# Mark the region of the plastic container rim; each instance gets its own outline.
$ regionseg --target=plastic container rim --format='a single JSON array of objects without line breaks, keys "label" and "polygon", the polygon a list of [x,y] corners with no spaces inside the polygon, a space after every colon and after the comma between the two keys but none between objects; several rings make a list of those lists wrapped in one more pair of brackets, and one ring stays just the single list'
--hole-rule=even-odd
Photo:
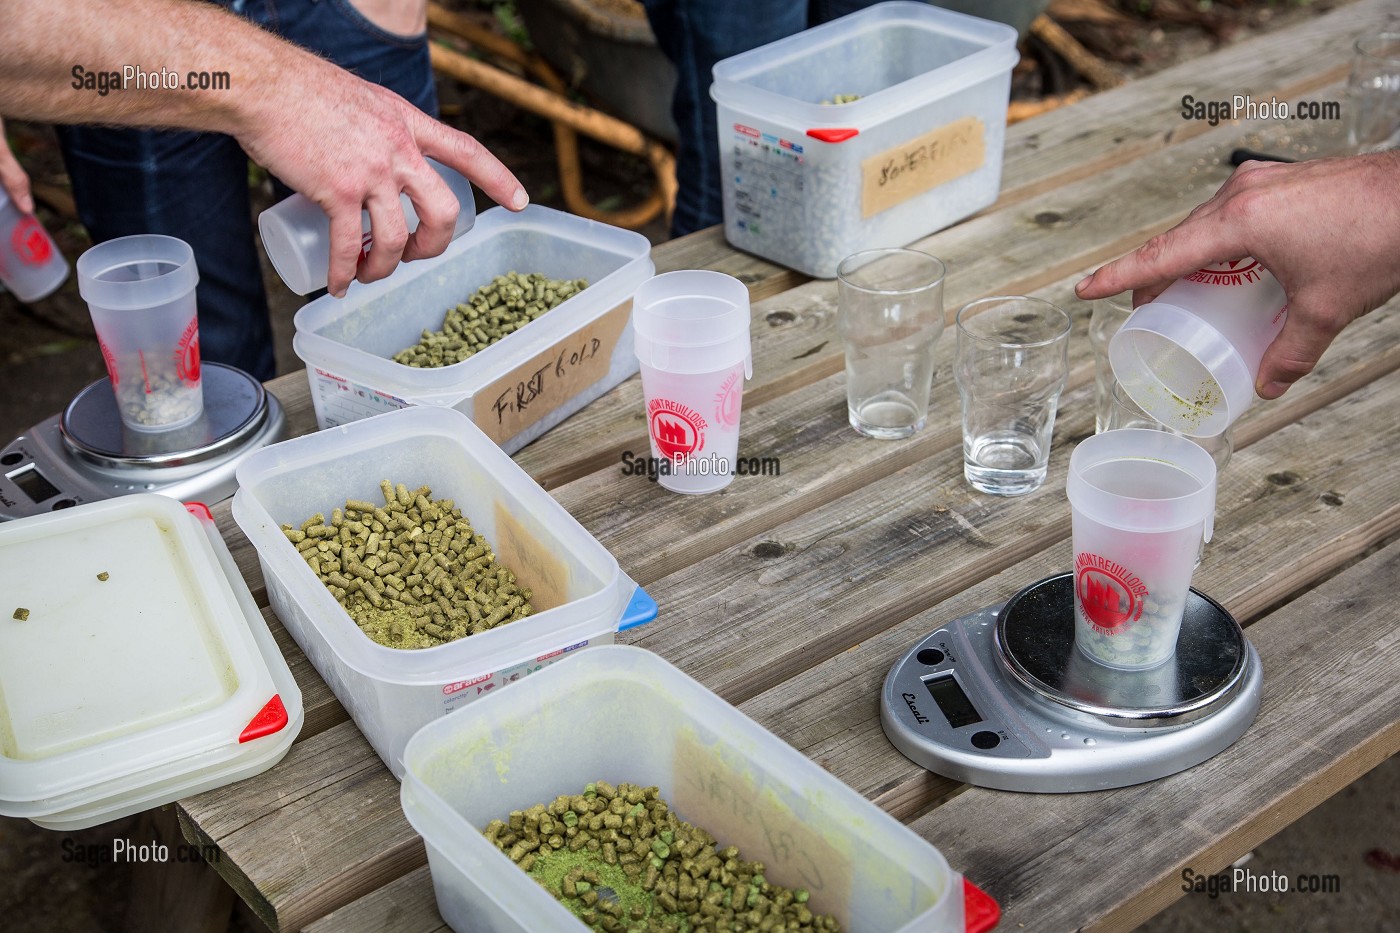
[{"label": "plastic container rim", "polygon": [[[378,389],[416,398],[453,397],[471,393],[491,381],[496,375],[545,348],[554,336],[546,328],[563,319],[565,329],[577,329],[587,321],[571,321],[599,293],[607,305],[608,295],[627,289],[622,275],[637,262],[650,267],[650,241],[638,233],[533,204],[516,213],[499,206],[479,214],[472,228],[450,243],[440,256],[401,266],[394,276],[369,284],[354,282],[343,299],[321,298],[306,304],[295,313],[293,344],[298,356],[310,367],[328,368],[349,378],[374,381]],[[620,258],[619,267],[541,316],[465,360],[446,366],[427,369],[411,367],[319,334],[320,330],[358,309],[361,304],[381,298],[406,282],[431,273],[440,266],[496,236],[530,230],[557,240],[584,243]],[[622,252],[611,244],[596,243],[596,230],[604,228],[609,239],[631,242],[634,252]],[[349,354],[352,359],[329,361],[327,356],[342,357]],[[363,295],[365,301],[346,304]],[[592,313],[606,313],[609,307]],[[321,357],[316,363],[309,356]]]},{"label": "plastic container rim", "polygon": [[[961,897],[962,874],[954,871],[941,851],[712,691],[653,652],[632,645],[607,645],[579,655],[564,665],[553,665],[512,686],[513,690],[529,683],[535,693],[548,689],[552,680],[582,668],[578,665],[586,662],[598,668],[602,679],[625,680],[650,688],[644,677],[646,666],[674,681],[676,690],[667,689],[668,700],[688,693],[692,701],[685,706],[692,711],[709,704],[714,706],[705,720],[707,727],[723,722],[745,733],[751,744],[741,750],[747,758],[755,740],[765,740],[766,754],[775,766],[767,770],[787,776],[800,775],[807,786],[816,785],[828,799],[846,800],[855,815],[865,815],[865,823],[882,823],[886,831],[894,834],[905,855],[931,855],[944,876],[944,889],[924,913],[938,912],[950,898]],[[427,843],[444,855],[458,871],[466,872],[456,855],[464,849],[475,849],[487,859],[498,859],[503,866],[515,867],[508,857],[486,841],[481,832],[415,773],[413,763],[433,754],[424,747],[441,747],[448,743],[437,736],[464,721],[447,715],[429,722],[412,735],[400,758],[404,766],[400,797],[406,818]],[[485,717],[499,706],[503,713],[494,720],[497,726],[517,718],[497,698],[508,694],[507,690],[482,697],[470,706],[470,716]],[[415,819],[415,810],[426,810],[454,829],[463,828],[467,831],[449,833],[446,840],[428,839]],[[512,706],[522,710],[518,693]]]},{"label": "plastic container rim", "polygon": [[[364,677],[401,686],[423,686],[457,678],[478,663],[471,659],[510,647],[514,657],[537,656],[536,647],[558,648],[563,634],[532,631],[557,619],[561,611],[597,607],[587,617],[562,629],[563,633],[597,625],[613,604],[620,618],[626,604],[617,594],[626,578],[613,555],[462,413],[448,408],[412,406],[282,442],[252,454],[236,468],[239,487],[232,500],[232,516],[253,544],[260,559],[270,565],[285,584],[296,583],[316,611],[307,613],[310,624],[320,632],[337,660]],[[599,563],[606,570],[598,592],[465,639],[423,649],[402,649],[381,645],[364,635],[296,551],[254,493],[248,472],[277,450],[282,458],[276,474],[325,467],[333,458],[354,452],[350,450],[314,452],[314,447],[332,441],[359,451],[381,447],[393,439],[381,435],[381,419],[397,419],[393,424],[413,427],[412,437],[435,436],[457,447],[467,459],[478,460],[495,476],[513,472],[526,481],[522,498],[535,500],[556,519],[552,526],[574,530],[594,553],[587,561]],[[516,625],[531,629],[523,644],[514,644],[523,630]],[[468,446],[463,436],[478,440],[479,451]]]},{"label": "plastic container rim", "polygon": [[[805,31],[721,61],[714,66],[710,97],[718,104],[805,129],[809,127],[850,127],[865,130],[935,100],[945,98],[1014,67],[1019,58],[1016,30],[1005,24],[908,0],[892,0],[853,13]],[[889,28],[936,29],[981,46],[979,50],[839,107],[825,106],[744,84],[744,80],[846,40],[855,29]]]}]

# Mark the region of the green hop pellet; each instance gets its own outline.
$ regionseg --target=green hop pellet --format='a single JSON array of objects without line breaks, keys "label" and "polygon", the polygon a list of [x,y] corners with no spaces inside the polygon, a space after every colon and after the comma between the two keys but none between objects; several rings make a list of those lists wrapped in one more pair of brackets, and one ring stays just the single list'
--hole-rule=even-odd
[{"label": "green hop pellet", "polygon": [[30,614],[30,609],[20,607],[14,610],[12,617],[14,620],[21,621],[28,621]]},{"label": "green hop pellet", "polygon": [[[743,860],[736,847],[717,848],[716,840],[703,830],[677,818],[655,788],[599,781],[588,785],[581,795],[562,795],[549,804],[510,813],[508,822],[492,820],[483,834],[591,929],[603,933],[757,933],[840,933],[835,917],[815,914],[807,905],[809,895],[805,889],[789,889],[767,882],[764,863]],[[563,824],[572,813],[577,824],[567,846],[557,848],[545,834]],[[620,826],[602,829],[604,815],[627,818]],[[588,821],[596,820],[597,837],[584,840]]]},{"label": "green hop pellet", "polygon": [[97,574],[96,576],[99,581],[104,582],[108,581],[111,575],[105,571]]},{"label": "green hop pellet", "polygon": [[[587,287],[587,280],[553,280],[542,274],[509,272],[480,287],[467,301],[446,312],[442,326],[437,330],[424,330],[418,342],[394,354],[393,361],[415,368],[434,368],[452,365],[467,359],[546,313]],[[409,505],[400,498],[400,505]]]},{"label": "green hop pellet", "polygon": [[284,535],[366,636],[387,647],[410,649],[434,647],[526,617],[534,611],[512,571],[497,564],[494,552],[451,499],[433,500],[430,487],[411,488],[384,480],[380,485],[384,506],[353,498],[332,512],[332,525],[326,525],[323,513],[317,513],[297,527],[282,525]]}]

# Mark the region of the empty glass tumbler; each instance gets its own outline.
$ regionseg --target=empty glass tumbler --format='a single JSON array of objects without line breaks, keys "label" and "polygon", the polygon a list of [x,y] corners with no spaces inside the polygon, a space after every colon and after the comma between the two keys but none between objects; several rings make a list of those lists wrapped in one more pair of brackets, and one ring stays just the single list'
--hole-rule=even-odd
[{"label": "empty glass tumbler", "polygon": [[956,314],[957,350],[955,373],[962,401],[964,470],[968,483],[980,491],[996,495],[1022,495],[1041,487],[1046,477],[1056,406],[1069,377],[1067,353],[1071,322],[1068,313],[1043,299],[1013,296],[986,298],[966,305]]},{"label": "empty glass tumbler", "polygon": [[926,426],[934,368],[934,348],[944,328],[942,293],[946,269],[938,258],[910,249],[876,249],[856,253],[843,260],[838,269],[838,308],[845,353],[849,423],[860,433],[877,439],[907,438]]}]

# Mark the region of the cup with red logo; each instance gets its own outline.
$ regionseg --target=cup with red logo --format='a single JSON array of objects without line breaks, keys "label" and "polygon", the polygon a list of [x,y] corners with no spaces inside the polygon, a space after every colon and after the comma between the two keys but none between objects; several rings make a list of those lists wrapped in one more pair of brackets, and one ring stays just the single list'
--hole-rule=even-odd
[{"label": "cup with red logo", "polygon": [[33,303],[56,291],[67,277],[70,267],[49,235],[34,215],[21,212],[4,190],[0,188],[0,281],[20,302]]},{"label": "cup with red logo", "polygon": [[184,427],[201,417],[203,409],[195,288],[199,278],[192,249],[181,239],[159,235],[134,235],[106,241],[87,250],[77,261],[78,290],[88,304],[123,424],[134,430],[152,432]]},{"label": "cup with red logo", "polygon": [[672,492],[696,494],[718,491],[730,484],[736,466],[743,384],[753,374],[750,341],[750,306],[747,288],[732,276],[712,271],[689,270],[660,274],[642,284],[633,296],[634,348],[640,364],[652,456],[657,459],[659,484]]},{"label": "cup with red logo", "polygon": [[1109,357],[1114,376],[1137,406],[1171,429],[1190,436],[1212,437],[1223,432],[1249,407],[1255,397],[1254,384],[1264,352],[1285,325],[1288,298],[1281,284],[1257,261],[1248,257],[1205,267],[1171,284],[1155,299],[1136,308],[1109,342]]},{"label": "cup with red logo", "polygon": [[1173,656],[1200,547],[1212,535],[1216,488],[1216,465],[1209,454],[1188,438],[1159,430],[1130,428],[1106,431],[1079,442],[1071,456],[1066,488],[1072,511],[1075,594],[1075,642],[1080,651],[1095,662],[1125,671],[1154,668]]}]

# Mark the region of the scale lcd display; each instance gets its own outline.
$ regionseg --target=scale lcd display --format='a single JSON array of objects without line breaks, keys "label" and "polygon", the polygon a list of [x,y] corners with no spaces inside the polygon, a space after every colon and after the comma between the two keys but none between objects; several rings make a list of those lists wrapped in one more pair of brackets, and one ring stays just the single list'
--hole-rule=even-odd
[{"label": "scale lcd display", "polygon": [[40,503],[59,494],[60,490],[48,480],[32,465],[8,476],[33,503]]},{"label": "scale lcd display", "polygon": [[951,673],[927,678],[924,682],[933,699],[949,723],[951,727],[956,728],[982,722],[982,718],[964,691]]}]

